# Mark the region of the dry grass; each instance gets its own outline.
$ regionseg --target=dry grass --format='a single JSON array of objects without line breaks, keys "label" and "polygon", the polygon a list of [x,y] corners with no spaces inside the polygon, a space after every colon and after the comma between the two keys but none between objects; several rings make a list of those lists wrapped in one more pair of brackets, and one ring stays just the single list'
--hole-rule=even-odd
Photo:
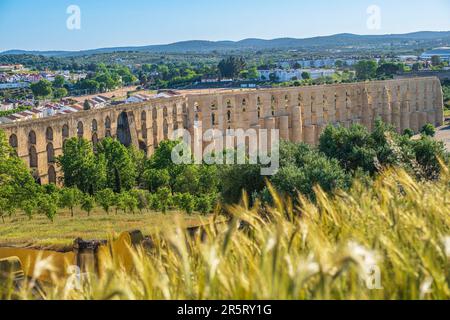
[{"label": "dry grass", "polygon": [[201,225],[210,219],[208,217],[197,215],[188,216],[178,212],[169,212],[165,215],[161,213],[152,212],[148,212],[132,214],[125,214],[120,211],[117,215],[113,210],[108,216],[101,208],[97,208],[92,212],[90,217],[84,212],[79,209],[75,211],[75,216],[73,219],[68,210],[63,210],[58,213],[53,223],[48,220],[44,215],[35,215],[32,220],[20,213],[10,219],[6,219],[5,223],[0,223],[0,244],[31,244],[37,246],[68,246],[72,244],[74,240],[79,237],[88,240],[94,240],[106,239],[126,231],[141,230],[145,236],[173,226],[176,216],[183,215],[184,222],[189,226]]}]

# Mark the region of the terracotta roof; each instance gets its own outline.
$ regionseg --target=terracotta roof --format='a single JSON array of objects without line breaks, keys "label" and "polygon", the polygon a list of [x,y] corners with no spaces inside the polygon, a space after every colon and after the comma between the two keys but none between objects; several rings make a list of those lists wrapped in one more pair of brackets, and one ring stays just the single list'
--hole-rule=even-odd
[{"label": "terracotta roof", "polygon": [[79,105],[72,105],[68,107],[75,109],[79,111],[84,110],[82,109],[84,108]]}]

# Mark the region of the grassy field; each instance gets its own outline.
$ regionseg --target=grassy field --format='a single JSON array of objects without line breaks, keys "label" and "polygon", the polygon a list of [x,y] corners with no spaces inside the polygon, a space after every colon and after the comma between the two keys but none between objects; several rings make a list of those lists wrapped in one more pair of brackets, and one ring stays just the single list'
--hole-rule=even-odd
[{"label": "grassy field", "polygon": [[75,211],[75,216],[73,219],[67,210],[60,211],[52,224],[45,216],[39,215],[35,215],[31,221],[24,214],[18,214],[9,219],[8,217],[5,223],[0,223],[0,244],[29,244],[39,246],[64,246],[71,245],[75,239],[79,237],[86,240],[94,240],[107,239],[110,235],[114,236],[126,231],[141,230],[145,236],[161,230],[164,230],[173,226],[176,218],[182,217],[188,227],[202,224],[208,222],[210,218],[198,215],[194,215],[190,216],[175,212],[169,212],[165,215],[161,213],[150,212],[131,214],[125,214],[120,212],[116,215],[113,211],[108,215],[102,210],[98,208],[92,212],[89,218],[85,212],[78,210]]},{"label": "grassy field", "polygon": [[[224,229],[207,228],[208,234],[204,239],[188,237],[181,227],[167,229],[161,239],[155,238],[155,249],[149,254],[141,250],[135,254],[135,271],[127,272],[112,261],[104,261],[105,271],[101,277],[93,277],[75,287],[64,279],[46,293],[45,299],[126,299],[137,300],[144,299],[233,300],[237,299],[350,300],[382,299],[393,300],[449,300],[450,296],[450,172],[444,168],[442,180],[433,182],[418,182],[403,171],[388,170],[373,182],[355,181],[354,186],[349,192],[337,192],[331,196],[316,188],[317,202],[313,203],[301,197],[295,210],[290,201],[283,199],[273,192],[274,204],[273,208],[249,207],[246,201],[228,210],[235,219]],[[29,291],[25,286],[17,298],[30,298]],[[43,262],[39,268],[52,268],[49,262]]]}]

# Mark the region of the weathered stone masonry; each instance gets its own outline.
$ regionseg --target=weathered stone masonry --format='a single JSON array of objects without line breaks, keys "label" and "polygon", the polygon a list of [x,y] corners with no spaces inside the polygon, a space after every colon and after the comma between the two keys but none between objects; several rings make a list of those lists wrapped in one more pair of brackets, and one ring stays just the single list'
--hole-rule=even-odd
[{"label": "weathered stone masonry", "polygon": [[441,84],[437,78],[408,79],[335,85],[255,90],[251,91],[225,91],[220,93],[180,96],[154,100],[139,104],[120,105],[108,108],[15,123],[1,126],[18,155],[25,161],[41,183],[57,182],[58,170],[55,163],[55,158],[61,154],[64,140],[73,137],[83,137],[95,143],[107,136],[117,137],[123,144],[136,146],[150,154],[160,142],[171,137],[172,132],[178,128],[185,128],[193,132],[194,125],[204,131],[213,128],[224,130],[229,129],[279,129],[281,139],[317,144],[320,134],[328,124],[341,125],[347,127],[358,122],[372,130],[375,119],[379,117],[384,121],[395,126],[401,132],[408,127],[417,132],[427,122],[440,127],[443,123],[443,100]]}]

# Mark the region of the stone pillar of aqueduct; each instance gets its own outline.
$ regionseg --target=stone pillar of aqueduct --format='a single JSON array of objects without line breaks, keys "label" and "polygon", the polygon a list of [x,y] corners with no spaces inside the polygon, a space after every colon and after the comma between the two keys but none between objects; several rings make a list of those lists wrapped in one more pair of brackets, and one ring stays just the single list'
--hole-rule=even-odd
[{"label": "stone pillar of aqueduct", "polygon": [[443,123],[443,101],[441,84],[437,78],[417,78],[412,79],[318,86],[271,89],[224,91],[220,93],[178,96],[172,98],[156,99],[144,103],[121,105],[107,108],[14,123],[0,126],[5,132],[10,144],[27,164],[41,183],[56,182],[59,171],[54,160],[61,154],[64,140],[73,137],[83,137],[95,143],[105,137],[110,136],[118,138],[123,144],[136,146],[150,154],[161,141],[170,138],[172,132],[178,128],[185,128],[193,132],[194,128],[204,131],[211,128],[225,129],[274,128],[279,129],[281,139],[312,144],[317,144],[319,136],[328,124],[347,126],[358,123],[372,129],[375,120],[379,117],[385,122],[394,125],[400,133],[407,128],[417,131],[428,122],[440,127]]}]

